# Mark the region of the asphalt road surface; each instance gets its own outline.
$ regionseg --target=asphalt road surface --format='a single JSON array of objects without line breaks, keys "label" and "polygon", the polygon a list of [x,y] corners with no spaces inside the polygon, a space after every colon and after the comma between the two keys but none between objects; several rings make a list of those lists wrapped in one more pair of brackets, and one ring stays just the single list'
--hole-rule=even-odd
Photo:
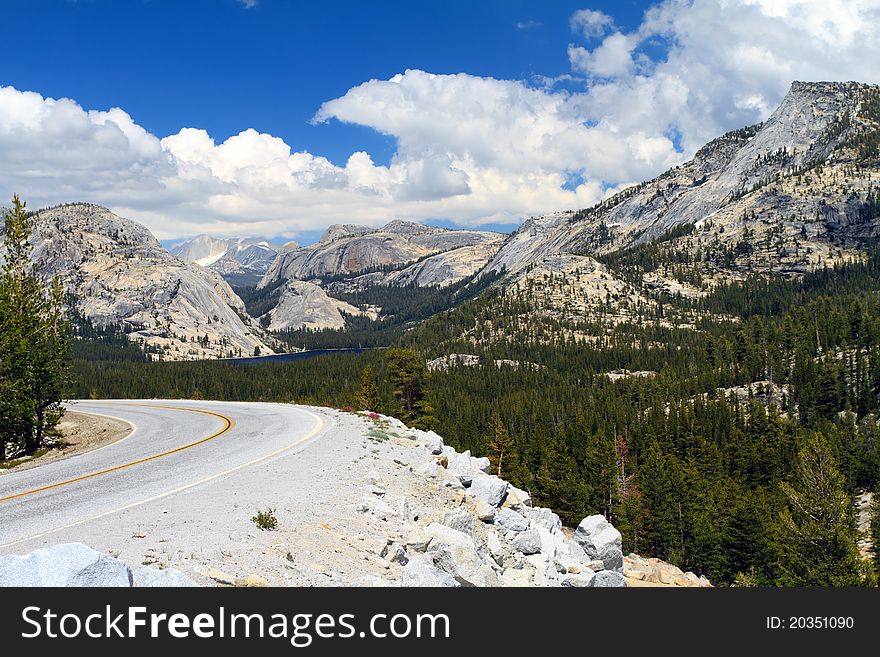
[{"label": "asphalt road surface", "polygon": [[79,401],[70,406],[81,412],[107,415],[130,422],[136,428],[128,437],[98,449],[21,471],[12,470],[0,475],[0,551],[9,552],[20,544],[97,520],[202,486],[215,483],[232,474],[299,450],[321,437],[333,420],[311,411],[289,405],[256,403],[136,400],[119,401]]}]

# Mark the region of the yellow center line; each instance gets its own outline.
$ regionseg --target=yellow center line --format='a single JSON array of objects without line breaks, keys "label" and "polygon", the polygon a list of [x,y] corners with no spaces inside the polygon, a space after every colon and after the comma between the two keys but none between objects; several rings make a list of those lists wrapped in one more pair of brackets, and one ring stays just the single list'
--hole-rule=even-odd
[{"label": "yellow center line", "polygon": [[137,406],[149,408],[158,408],[203,414],[219,418],[224,421],[224,427],[220,430],[209,436],[189,444],[185,445],[160,453],[116,466],[63,481],[0,498],[1,503],[47,491],[115,472],[172,455],[179,452],[204,444],[230,431],[236,425],[233,419],[221,414],[203,410],[160,405],[142,404],[117,404],[112,405],[125,406]]}]

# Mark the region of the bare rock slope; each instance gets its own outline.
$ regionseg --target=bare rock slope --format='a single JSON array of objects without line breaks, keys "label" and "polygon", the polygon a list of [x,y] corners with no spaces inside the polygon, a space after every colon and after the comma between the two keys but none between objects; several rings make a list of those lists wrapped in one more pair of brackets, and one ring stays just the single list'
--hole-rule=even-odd
[{"label": "bare rock slope", "polygon": [[[737,244],[745,236],[757,244],[769,232],[775,236],[772,246],[785,261],[813,267],[829,254],[829,242],[845,249],[857,245],[858,239],[873,234],[877,226],[866,225],[866,199],[880,181],[876,147],[866,148],[880,126],[880,87],[856,83],[794,83],[780,106],[765,123],[730,132],[706,144],[692,160],[652,180],[627,189],[588,210],[552,214],[527,220],[494,258],[489,268],[519,272],[548,258],[604,254],[652,241],[678,226],[693,225],[700,231],[699,243]],[[808,253],[807,245],[819,247]],[[794,248],[797,237],[802,248]]]},{"label": "bare rock slope", "polygon": [[247,316],[243,302],[218,274],[193,264],[187,264],[168,253],[147,229],[100,206],[89,204],[68,204],[36,212],[33,218],[33,258],[41,274],[47,278],[58,276],[81,314],[96,327],[123,326],[132,340],[142,344],[158,358],[171,360],[250,355],[259,347],[263,353],[271,353],[255,320]]},{"label": "bare rock slope", "polygon": [[[500,246],[501,236],[495,233],[475,231],[441,229],[412,222],[396,220],[379,229],[353,225],[332,225],[316,244],[282,254],[273,264],[261,284],[264,286],[280,278],[303,280],[356,275],[374,271],[403,269],[403,265],[443,253],[451,253],[459,249],[489,244]],[[419,285],[445,285],[458,280],[453,271],[441,271],[435,266],[433,276],[425,275],[418,280]],[[480,250],[459,254],[459,259],[472,262],[468,274],[481,268],[488,260]]]}]

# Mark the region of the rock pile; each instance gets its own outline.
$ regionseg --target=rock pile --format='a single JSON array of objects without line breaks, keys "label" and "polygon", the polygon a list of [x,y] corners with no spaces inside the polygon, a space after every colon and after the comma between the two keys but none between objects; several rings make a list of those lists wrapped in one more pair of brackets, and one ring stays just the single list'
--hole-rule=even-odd
[{"label": "rock pile", "polygon": [[381,421],[399,436],[413,441],[425,459],[411,470],[441,487],[457,491],[457,506],[452,509],[412,509],[407,498],[386,498],[386,486],[374,475],[368,476],[367,493],[357,509],[384,519],[395,518],[404,540],[387,539],[379,548],[379,556],[402,566],[399,583],[403,586],[533,586],[612,587],[626,586],[620,533],[600,514],[584,518],[573,535],[567,534],[558,515],[548,508],[534,507],[528,493],[491,474],[488,459],[474,457],[467,451],[459,453],[435,433],[410,429],[394,418],[382,417]]}]

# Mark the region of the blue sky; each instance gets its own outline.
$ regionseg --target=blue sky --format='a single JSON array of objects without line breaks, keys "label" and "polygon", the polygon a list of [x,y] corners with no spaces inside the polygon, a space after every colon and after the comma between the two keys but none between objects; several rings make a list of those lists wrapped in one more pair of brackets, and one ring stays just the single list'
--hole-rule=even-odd
[{"label": "blue sky", "polygon": [[215,0],[5,0],[3,7],[15,26],[0,43],[0,194],[21,193],[35,206],[71,200],[96,201],[145,224],[164,240],[201,232],[309,240],[334,221],[378,225],[397,217],[446,225],[510,229],[531,214],[591,205],[606,195],[677,164],[718,133],[767,118],[794,79],[877,79],[879,13],[875,0],[734,0],[586,2],[517,0],[324,2]]},{"label": "blue sky", "polygon": [[[445,0],[441,2],[324,0],[320,2],[260,0],[250,9],[239,0],[12,0],[18,40],[0,39],[0,83],[54,97],[70,97],[86,108],[106,109],[120,105],[150,132],[163,136],[177,132],[182,126],[200,126],[220,141],[249,127],[281,137],[292,146],[325,155],[335,163],[343,165],[353,150],[369,150],[376,163],[388,164],[394,151],[394,140],[367,128],[333,123],[316,126],[309,122],[322,103],[371,78],[386,79],[411,67],[437,73],[467,72],[474,75],[527,80],[536,75],[552,76],[569,68],[565,45],[572,39],[568,18],[585,3],[560,0]],[[597,2],[590,6],[613,14],[622,26],[637,26],[647,2]],[[22,42],[41,44],[22,53]]]}]

